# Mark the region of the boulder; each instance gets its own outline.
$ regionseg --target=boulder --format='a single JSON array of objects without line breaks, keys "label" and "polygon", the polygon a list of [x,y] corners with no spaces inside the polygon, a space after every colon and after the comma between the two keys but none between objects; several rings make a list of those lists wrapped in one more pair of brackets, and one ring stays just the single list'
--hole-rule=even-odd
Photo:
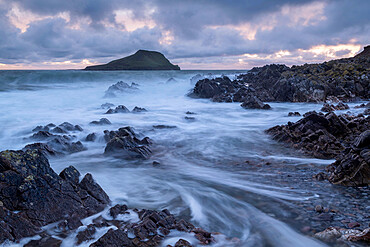
[{"label": "boulder", "polygon": [[241,105],[243,108],[248,109],[263,109],[268,110],[266,109],[271,109],[271,106],[267,104],[265,104],[255,96],[254,96],[246,99],[245,100]]},{"label": "boulder", "polygon": [[[117,82],[117,83],[110,86],[105,93],[105,98],[114,97],[118,96],[116,95],[118,94],[134,92],[138,90],[137,84],[133,83],[132,82],[130,86],[128,83],[121,81]],[[109,108],[115,106],[112,104],[106,103],[105,105],[104,103],[104,108]]]},{"label": "boulder", "polygon": [[109,125],[112,123],[106,118],[102,118],[98,121],[96,121],[96,120],[89,123],[92,125]]},{"label": "boulder", "polygon": [[114,109],[109,109],[105,114],[123,113],[128,113],[130,112],[124,105],[120,105],[118,106]]},{"label": "boulder", "polygon": [[140,140],[137,135],[131,127],[125,127],[115,131],[104,131],[105,135],[105,139],[107,143],[104,153],[106,154],[124,158],[132,159],[139,158],[148,159],[152,152],[150,148],[149,148],[152,142],[148,137],[146,137]]}]

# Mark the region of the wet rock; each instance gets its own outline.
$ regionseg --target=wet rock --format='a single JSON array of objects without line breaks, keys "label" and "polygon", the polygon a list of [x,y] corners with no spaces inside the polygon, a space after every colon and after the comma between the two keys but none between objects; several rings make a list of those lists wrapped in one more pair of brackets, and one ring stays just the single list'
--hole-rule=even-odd
[{"label": "wet rock", "polygon": [[190,121],[195,121],[195,117],[191,117],[185,116],[184,119]]},{"label": "wet rock", "polygon": [[179,239],[176,243],[174,247],[192,247],[192,245],[187,241],[183,239]]},{"label": "wet rock", "polygon": [[94,239],[94,234],[96,233],[96,229],[94,225],[91,224],[87,226],[85,230],[78,232],[77,237],[76,235],[77,242],[76,240],[77,245],[79,245],[84,242],[89,241],[93,239]]},{"label": "wet rock", "polygon": [[132,242],[128,237],[126,233],[123,230],[119,229],[115,230],[111,229],[110,230],[95,242],[89,246],[92,247],[107,247],[105,246],[114,247],[121,247],[123,246],[134,247],[133,243]]},{"label": "wet rock", "polygon": [[245,99],[245,100],[241,105],[243,108],[248,109],[271,109],[271,106],[267,104],[265,104],[255,96]]},{"label": "wet rock", "polygon": [[328,175],[328,179],[331,183],[352,186],[357,186],[368,185],[370,182],[370,168],[369,163],[370,159],[369,136],[370,119],[359,116],[350,116],[345,114],[337,116],[335,113],[329,113],[325,115],[314,112],[304,114],[304,118],[294,123],[289,122],[287,125],[276,126],[266,131],[268,133],[272,135],[274,140],[287,143],[304,152],[318,158],[336,158],[336,161],[327,167]]},{"label": "wet rock", "polygon": [[319,213],[323,212],[324,210],[324,208],[320,205],[316,205],[315,207],[315,211]]},{"label": "wet rock", "polygon": [[55,150],[48,145],[44,143],[32,143],[34,144],[29,144],[25,146],[22,150],[24,151],[29,150],[33,150],[37,149],[41,151],[45,156],[54,156],[58,154]]},{"label": "wet rock", "polygon": [[184,114],[191,115],[197,114],[194,112],[188,111]]},{"label": "wet rock", "polygon": [[115,104],[109,103],[105,103],[101,105],[101,108],[104,109],[109,109],[115,106],[113,105]]},{"label": "wet rock", "polygon": [[349,109],[349,106],[348,105],[343,103],[344,102],[339,102],[336,106],[331,104],[325,103],[321,109],[321,111],[326,112],[331,112],[337,110],[344,110]]},{"label": "wet rock", "polygon": [[49,131],[50,130],[48,126],[40,126],[42,125],[35,127],[32,131],[32,132],[45,131]]},{"label": "wet rock", "polygon": [[361,241],[370,242],[370,228],[364,229],[363,231],[351,229],[347,229],[336,227],[329,227],[323,231],[315,234],[314,236],[319,239],[327,242],[346,241]]},{"label": "wet rock", "polygon": [[86,142],[94,142],[97,138],[97,137],[96,133],[91,133],[87,135],[85,139]]},{"label": "wet rock", "polygon": [[109,125],[112,123],[106,118],[102,118],[98,121],[96,121],[96,120],[89,123],[92,125]]},{"label": "wet rock", "polygon": [[154,166],[159,166],[161,163],[157,161],[153,161],[152,164]]},{"label": "wet rock", "polygon": [[130,86],[128,83],[121,81],[120,81],[115,84],[111,85],[105,93],[105,96],[103,96],[107,98],[111,97],[115,97],[119,94],[126,93],[130,93],[134,92],[138,90],[138,84],[132,82]]},{"label": "wet rock", "polygon": [[176,126],[166,125],[153,125],[153,128],[158,129],[167,129],[178,128]]},{"label": "wet rock", "polygon": [[59,127],[66,131],[83,131],[83,129],[78,125],[72,125],[72,124],[68,122],[65,122],[57,126]]},{"label": "wet rock", "polygon": [[152,152],[149,147],[152,143],[150,139],[146,137],[140,140],[137,135],[131,127],[120,128],[118,131],[105,131],[105,139],[107,143],[104,153],[124,158],[132,159],[133,158],[141,158],[146,159],[150,156]]},{"label": "wet rock", "polygon": [[118,106],[114,109],[109,109],[105,114],[123,113],[128,113],[130,112],[124,105],[120,105]]},{"label": "wet rock", "polygon": [[132,111],[133,112],[137,112],[135,113],[140,112],[146,112],[148,111],[144,108],[139,107],[135,106]]},{"label": "wet rock", "polygon": [[302,115],[298,112],[290,112],[289,111],[288,116],[300,116]]},{"label": "wet rock", "polygon": [[350,223],[349,222],[347,226],[349,227],[347,228],[353,228],[362,226],[357,222],[351,222]]},{"label": "wet rock", "polygon": [[363,115],[370,115],[370,108],[367,108],[363,113]]},{"label": "wet rock", "polygon": [[39,240],[32,240],[28,243],[23,246],[25,247],[57,247],[61,246],[62,242],[62,240],[58,239],[48,236],[49,237],[42,238]]},{"label": "wet rock", "polygon": [[117,215],[121,214],[125,214],[128,209],[129,208],[125,205],[119,204],[115,205],[114,207],[110,208],[109,212],[111,216],[115,219],[117,216]]},{"label": "wet rock", "polygon": [[63,129],[62,128],[57,126],[58,127],[53,128],[51,131],[51,132],[56,133],[62,134],[65,133],[69,133]]},{"label": "wet rock", "polygon": [[[0,152],[0,197],[3,207],[0,207],[0,214],[4,212],[2,217],[3,221],[0,236],[8,236],[4,238],[13,241],[22,237],[33,235],[38,227],[62,220],[66,220],[65,229],[74,228],[80,224],[78,220],[101,211],[109,203],[109,198],[101,188],[93,180],[88,173],[79,184],[79,173],[75,168],[70,167],[61,172],[60,176],[55,173],[51,168],[44,154],[39,150],[13,151],[6,151]],[[12,237],[6,235],[7,229],[12,229]],[[8,211],[20,211],[15,215]]]},{"label": "wet rock", "polygon": [[54,135],[47,131],[38,131],[38,132],[32,135],[31,138],[33,139],[40,140],[44,140],[50,137],[54,136]]}]

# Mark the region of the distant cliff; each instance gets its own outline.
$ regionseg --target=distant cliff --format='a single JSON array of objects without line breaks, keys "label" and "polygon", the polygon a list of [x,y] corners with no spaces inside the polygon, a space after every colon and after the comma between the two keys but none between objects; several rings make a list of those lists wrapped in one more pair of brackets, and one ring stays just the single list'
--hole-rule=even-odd
[{"label": "distant cliff", "polygon": [[101,65],[89,66],[83,70],[180,70],[180,67],[178,65],[174,65],[162,54],[158,52],[154,51],[139,50],[135,54],[116,60],[110,62],[106,64]]}]

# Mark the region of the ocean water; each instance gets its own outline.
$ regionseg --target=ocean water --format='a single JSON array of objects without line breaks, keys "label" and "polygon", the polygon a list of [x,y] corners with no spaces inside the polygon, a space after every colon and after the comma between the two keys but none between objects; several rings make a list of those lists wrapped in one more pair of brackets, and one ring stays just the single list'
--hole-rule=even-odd
[{"label": "ocean water", "polygon": [[[325,244],[300,233],[300,221],[296,220],[300,205],[310,201],[336,197],[340,191],[311,186],[310,180],[293,185],[288,178],[281,178],[280,170],[296,173],[308,166],[318,171],[333,161],[309,158],[272,140],[264,133],[265,129],[291,121],[296,121],[300,117],[286,117],[289,111],[305,112],[320,109],[322,105],[301,103],[271,103],[272,110],[245,110],[237,103],[214,103],[207,99],[194,99],[186,96],[195,84],[194,75],[213,77],[223,75],[234,76],[244,71],[137,71],[115,72],[73,71],[0,71],[0,150],[10,149],[17,150],[32,142],[28,137],[32,135],[31,130],[38,125],[59,124],[66,121],[82,126],[83,132],[74,133],[81,141],[91,132],[101,133],[100,138],[94,143],[83,143],[88,150],[62,157],[49,159],[54,171],[59,172],[69,165],[73,165],[83,174],[89,172],[108,194],[114,203],[125,203],[131,208],[143,208],[159,210],[167,208],[174,214],[189,220],[194,224],[213,232],[220,232],[216,246],[325,246]],[[141,135],[150,137],[154,142],[153,148],[154,154],[149,160],[123,160],[103,155],[105,144],[101,134],[106,129],[113,130],[130,125]],[[138,83],[139,90],[117,94],[115,98],[104,98],[105,92],[109,86],[119,81]],[[149,112],[106,115],[100,106],[107,102],[125,106],[131,110],[134,106],[145,107]],[[101,126],[90,126],[89,122],[107,117],[113,125]],[[171,129],[154,129],[153,125],[161,124],[177,126]],[[195,121],[185,119],[187,111],[194,112]],[[267,161],[276,165],[270,168],[255,164]],[[162,245],[173,244],[179,236],[174,233],[173,238]],[[72,240],[67,238],[62,245],[71,246]],[[153,160],[160,162],[159,166],[153,166]]]}]

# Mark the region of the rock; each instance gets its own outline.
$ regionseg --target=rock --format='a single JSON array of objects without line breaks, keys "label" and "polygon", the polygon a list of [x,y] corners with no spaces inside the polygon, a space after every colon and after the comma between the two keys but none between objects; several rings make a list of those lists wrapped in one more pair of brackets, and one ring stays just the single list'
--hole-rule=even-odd
[{"label": "rock", "polygon": [[114,109],[109,109],[105,114],[123,113],[128,113],[130,112],[124,105],[120,105],[118,106]]},{"label": "rock", "polygon": [[112,123],[106,118],[102,118],[98,121],[94,121],[90,122],[90,124],[95,125],[109,125]]},{"label": "rock", "polygon": [[337,110],[344,110],[349,109],[349,106],[348,105],[343,103],[344,102],[340,102],[335,106],[331,104],[325,103],[321,109],[321,111],[326,112],[331,112]]},{"label": "rock", "polygon": [[133,159],[138,158],[148,159],[152,152],[149,147],[152,143],[150,139],[146,137],[140,140],[135,133],[131,127],[120,128],[118,131],[105,131],[105,139],[107,142],[104,153],[124,158]]},{"label": "rock", "polygon": [[[114,97],[118,96],[117,95],[117,94],[128,93],[134,92],[138,90],[137,84],[133,83],[132,82],[130,86],[128,83],[121,81],[117,82],[117,83],[110,86],[106,92],[105,90],[105,98]],[[109,105],[105,105],[105,108],[102,109],[113,107],[115,105],[107,103]]]},{"label": "rock", "polygon": [[354,140],[353,146],[357,148],[366,148],[366,147],[370,148],[370,130],[367,130],[363,132]]},{"label": "rock", "polygon": [[48,126],[40,126],[42,125],[35,127],[32,131],[32,132],[45,131],[49,131],[50,130]]},{"label": "rock", "polygon": [[243,108],[248,109],[271,109],[271,106],[267,104],[265,104],[255,96],[245,99],[245,100],[241,105]]},{"label": "rock", "polygon": [[370,102],[366,103],[368,104],[363,103],[360,105],[355,106],[354,108],[370,108]]},{"label": "rock", "polygon": [[101,105],[101,108],[104,109],[109,109],[115,106],[113,105],[115,104],[109,103],[105,103]]},{"label": "rock", "polygon": [[139,107],[135,106],[132,111],[133,112],[146,112],[148,111],[144,108]]},{"label": "rock", "polygon": [[89,241],[93,239],[94,239],[94,234],[96,233],[96,229],[94,225],[90,224],[91,225],[88,225],[86,229],[82,231],[78,232],[77,237],[76,235],[77,241],[77,245],[79,245],[84,242]]},{"label": "rock", "polygon": [[289,111],[288,116],[300,116],[302,115],[298,112],[290,112]]},{"label": "rock", "polygon": [[[67,168],[58,175],[52,170],[45,156],[41,151],[37,150],[15,151],[6,151],[0,152],[0,200],[4,206],[0,208],[3,221],[0,231],[0,236],[5,236],[2,240],[9,239],[12,241],[17,240],[23,237],[34,235],[38,228],[57,221],[67,220],[66,226],[70,227],[78,225],[78,220],[99,212],[108,204],[109,198],[101,188],[92,179],[88,173],[80,183],[78,178],[79,174],[75,168],[71,167]],[[7,236],[7,229],[13,229],[11,234]],[[20,211],[15,215],[9,211]],[[71,221],[71,218],[77,221]]]},{"label": "rock", "polygon": [[192,245],[187,241],[183,239],[179,239],[176,243],[174,247],[192,247]]},{"label": "rock", "polygon": [[33,150],[37,149],[41,152],[46,156],[53,156],[57,155],[57,152],[52,148],[46,144],[44,143],[32,143],[34,144],[29,144],[25,146],[22,150],[24,151],[29,150]]},{"label": "rock", "polygon": [[368,108],[364,111],[363,115],[370,115],[370,108]]},{"label": "rock", "polygon": [[361,241],[370,242],[370,228],[364,229],[363,231],[350,229],[346,229],[335,227],[329,227],[323,231],[315,234],[314,236],[319,239],[327,242],[346,241]]},{"label": "rock", "polygon": [[157,161],[153,161],[152,164],[154,166],[159,166],[161,163]]},{"label": "rock", "polygon": [[192,115],[196,114],[196,113],[188,111],[184,114],[191,115]]},{"label": "rock", "polygon": [[57,127],[59,127],[66,131],[83,131],[83,129],[78,125],[72,125],[71,123],[65,122],[61,124]]},{"label": "rock", "polygon": [[315,207],[315,211],[319,213],[323,212],[324,210],[324,208],[320,205],[316,205]]},{"label": "rock", "polygon": [[40,140],[44,140],[50,137],[54,136],[54,135],[47,131],[38,131],[38,132],[32,135],[31,138],[33,139]]},{"label": "rock", "polygon": [[86,142],[94,142],[97,138],[97,137],[96,133],[91,133],[87,135],[85,139]]},{"label": "rock", "polygon": [[357,222],[351,222],[347,225],[349,229],[350,228],[360,227],[360,224]]},{"label": "rock", "polygon": [[166,125],[153,125],[153,128],[158,129],[167,129],[178,128],[176,126]]},{"label": "rock", "polygon": [[49,237],[43,238],[42,238],[39,240],[32,240],[23,246],[26,247],[57,247],[61,246],[62,242],[62,240],[51,237],[47,236]]},{"label": "rock", "polygon": [[132,242],[124,231],[120,229],[115,230],[111,229],[109,229],[109,231],[100,238],[97,241],[90,245],[90,247],[107,247],[105,246],[114,247],[121,247],[123,246],[134,247],[133,243]]},{"label": "rock", "polygon": [[111,216],[115,219],[117,216],[117,215],[121,214],[125,214],[128,209],[129,208],[125,205],[120,204],[116,204],[114,207],[110,208],[109,212]]},{"label": "rock", "polygon": [[190,121],[195,121],[195,117],[191,117],[185,116],[184,119]]}]

